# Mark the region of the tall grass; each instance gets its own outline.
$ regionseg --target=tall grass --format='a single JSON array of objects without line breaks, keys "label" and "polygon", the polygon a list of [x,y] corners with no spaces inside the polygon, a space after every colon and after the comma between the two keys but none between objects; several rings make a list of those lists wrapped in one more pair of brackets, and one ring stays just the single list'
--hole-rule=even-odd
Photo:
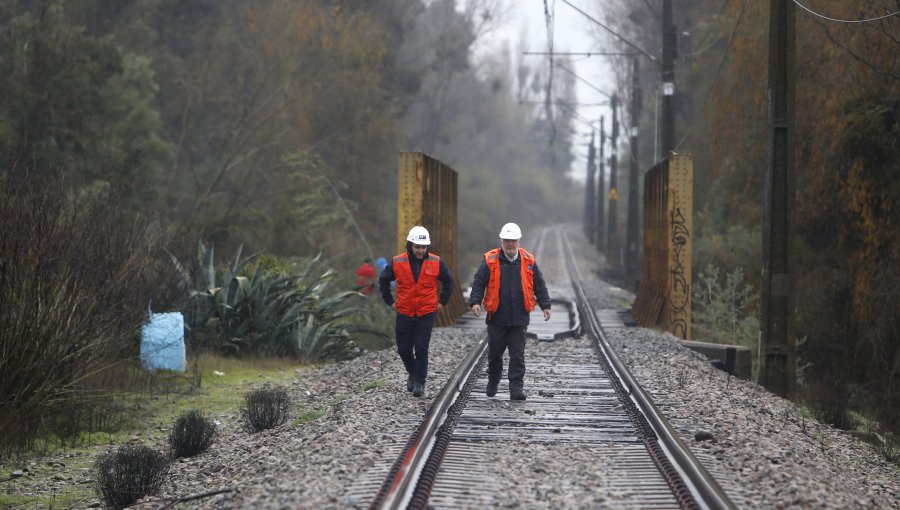
[{"label": "tall grass", "polygon": [[134,357],[137,352],[136,332],[145,317],[151,292],[153,238],[149,231],[132,224],[122,227],[121,216],[105,196],[78,197],[53,187],[27,188],[0,174],[0,456],[28,444],[42,431],[40,425],[55,422],[54,416],[81,407],[99,394],[86,384],[108,367]]}]

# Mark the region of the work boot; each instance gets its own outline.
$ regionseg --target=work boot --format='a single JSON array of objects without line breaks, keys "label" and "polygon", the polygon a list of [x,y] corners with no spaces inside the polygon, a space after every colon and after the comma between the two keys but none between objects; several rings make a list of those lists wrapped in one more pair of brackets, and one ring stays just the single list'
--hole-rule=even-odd
[{"label": "work boot", "polygon": [[407,391],[411,391],[410,392],[414,390],[414,380],[413,375],[409,375],[407,380],[406,387]]},{"label": "work boot", "polygon": [[510,392],[510,400],[526,400],[526,395],[522,389],[511,389]]},{"label": "work boot", "polygon": [[489,397],[493,397],[496,395],[499,383],[499,381],[494,381],[489,379],[488,384],[487,382],[486,390],[485,394]]},{"label": "work boot", "polygon": [[425,383],[414,383],[413,392],[413,396],[418,397],[420,397],[424,394],[425,390]]}]

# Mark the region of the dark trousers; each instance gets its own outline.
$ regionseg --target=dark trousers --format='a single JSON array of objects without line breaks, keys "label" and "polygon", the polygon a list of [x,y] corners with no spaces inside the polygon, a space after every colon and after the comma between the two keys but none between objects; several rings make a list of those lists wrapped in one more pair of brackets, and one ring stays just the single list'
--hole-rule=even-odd
[{"label": "dark trousers", "polygon": [[525,359],[525,326],[505,326],[487,325],[489,339],[488,352],[488,376],[490,381],[498,382],[502,376],[504,351],[508,348],[510,360],[508,374],[510,391],[524,389]]},{"label": "dark trousers", "polygon": [[395,330],[397,346],[397,351],[406,369],[407,373],[414,376],[414,382],[425,383],[427,375],[428,361],[428,352],[431,334],[436,312],[418,317],[412,317],[397,313],[396,317]]}]

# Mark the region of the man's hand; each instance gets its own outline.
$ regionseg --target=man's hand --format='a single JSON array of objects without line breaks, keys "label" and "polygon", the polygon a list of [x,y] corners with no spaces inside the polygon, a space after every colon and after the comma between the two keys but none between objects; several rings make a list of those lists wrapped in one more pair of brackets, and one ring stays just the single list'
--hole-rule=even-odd
[{"label": "man's hand", "polygon": [[394,303],[391,304],[391,308],[395,311],[397,310],[397,306],[395,301]]},{"label": "man's hand", "polygon": [[549,321],[551,317],[551,310],[549,309],[544,309],[542,310],[544,318],[545,321]]},{"label": "man's hand", "polygon": [[440,303],[438,303],[437,311],[440,311],[443,307],[444,306]]},{"label": "man's hand", "polygon": [[472,314],[476,317],[479,317],[481,312],[481,306],[478,304],[473,304],[471,307]]}]

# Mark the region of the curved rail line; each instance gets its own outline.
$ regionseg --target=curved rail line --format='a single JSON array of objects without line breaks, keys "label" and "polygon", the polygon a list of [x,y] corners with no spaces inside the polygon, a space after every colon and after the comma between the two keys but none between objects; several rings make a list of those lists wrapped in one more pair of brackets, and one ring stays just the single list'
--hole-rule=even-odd
[{"label": "curved rail line", "polygon": [[[605,337],[598,319],[585,294],[569,241],[556,230],[556,241],[564,255],[565,263],[580,313],[580,325],[592,336],[594,348],[627,417],[613,419],[631,421],[638,440],[643,443],[681,508],[735,508],[720,486],[687,448],[615,354]],[[455,428],[461,417],[486,359],[487,337],[482,335],[475,347],[471,350],[436,398],[428,414],[392,465],[370,507],[382,509],[414,508],[425,509]],[[537,239],[536,247],[543,252],[546,242],[546,228]]]}]

